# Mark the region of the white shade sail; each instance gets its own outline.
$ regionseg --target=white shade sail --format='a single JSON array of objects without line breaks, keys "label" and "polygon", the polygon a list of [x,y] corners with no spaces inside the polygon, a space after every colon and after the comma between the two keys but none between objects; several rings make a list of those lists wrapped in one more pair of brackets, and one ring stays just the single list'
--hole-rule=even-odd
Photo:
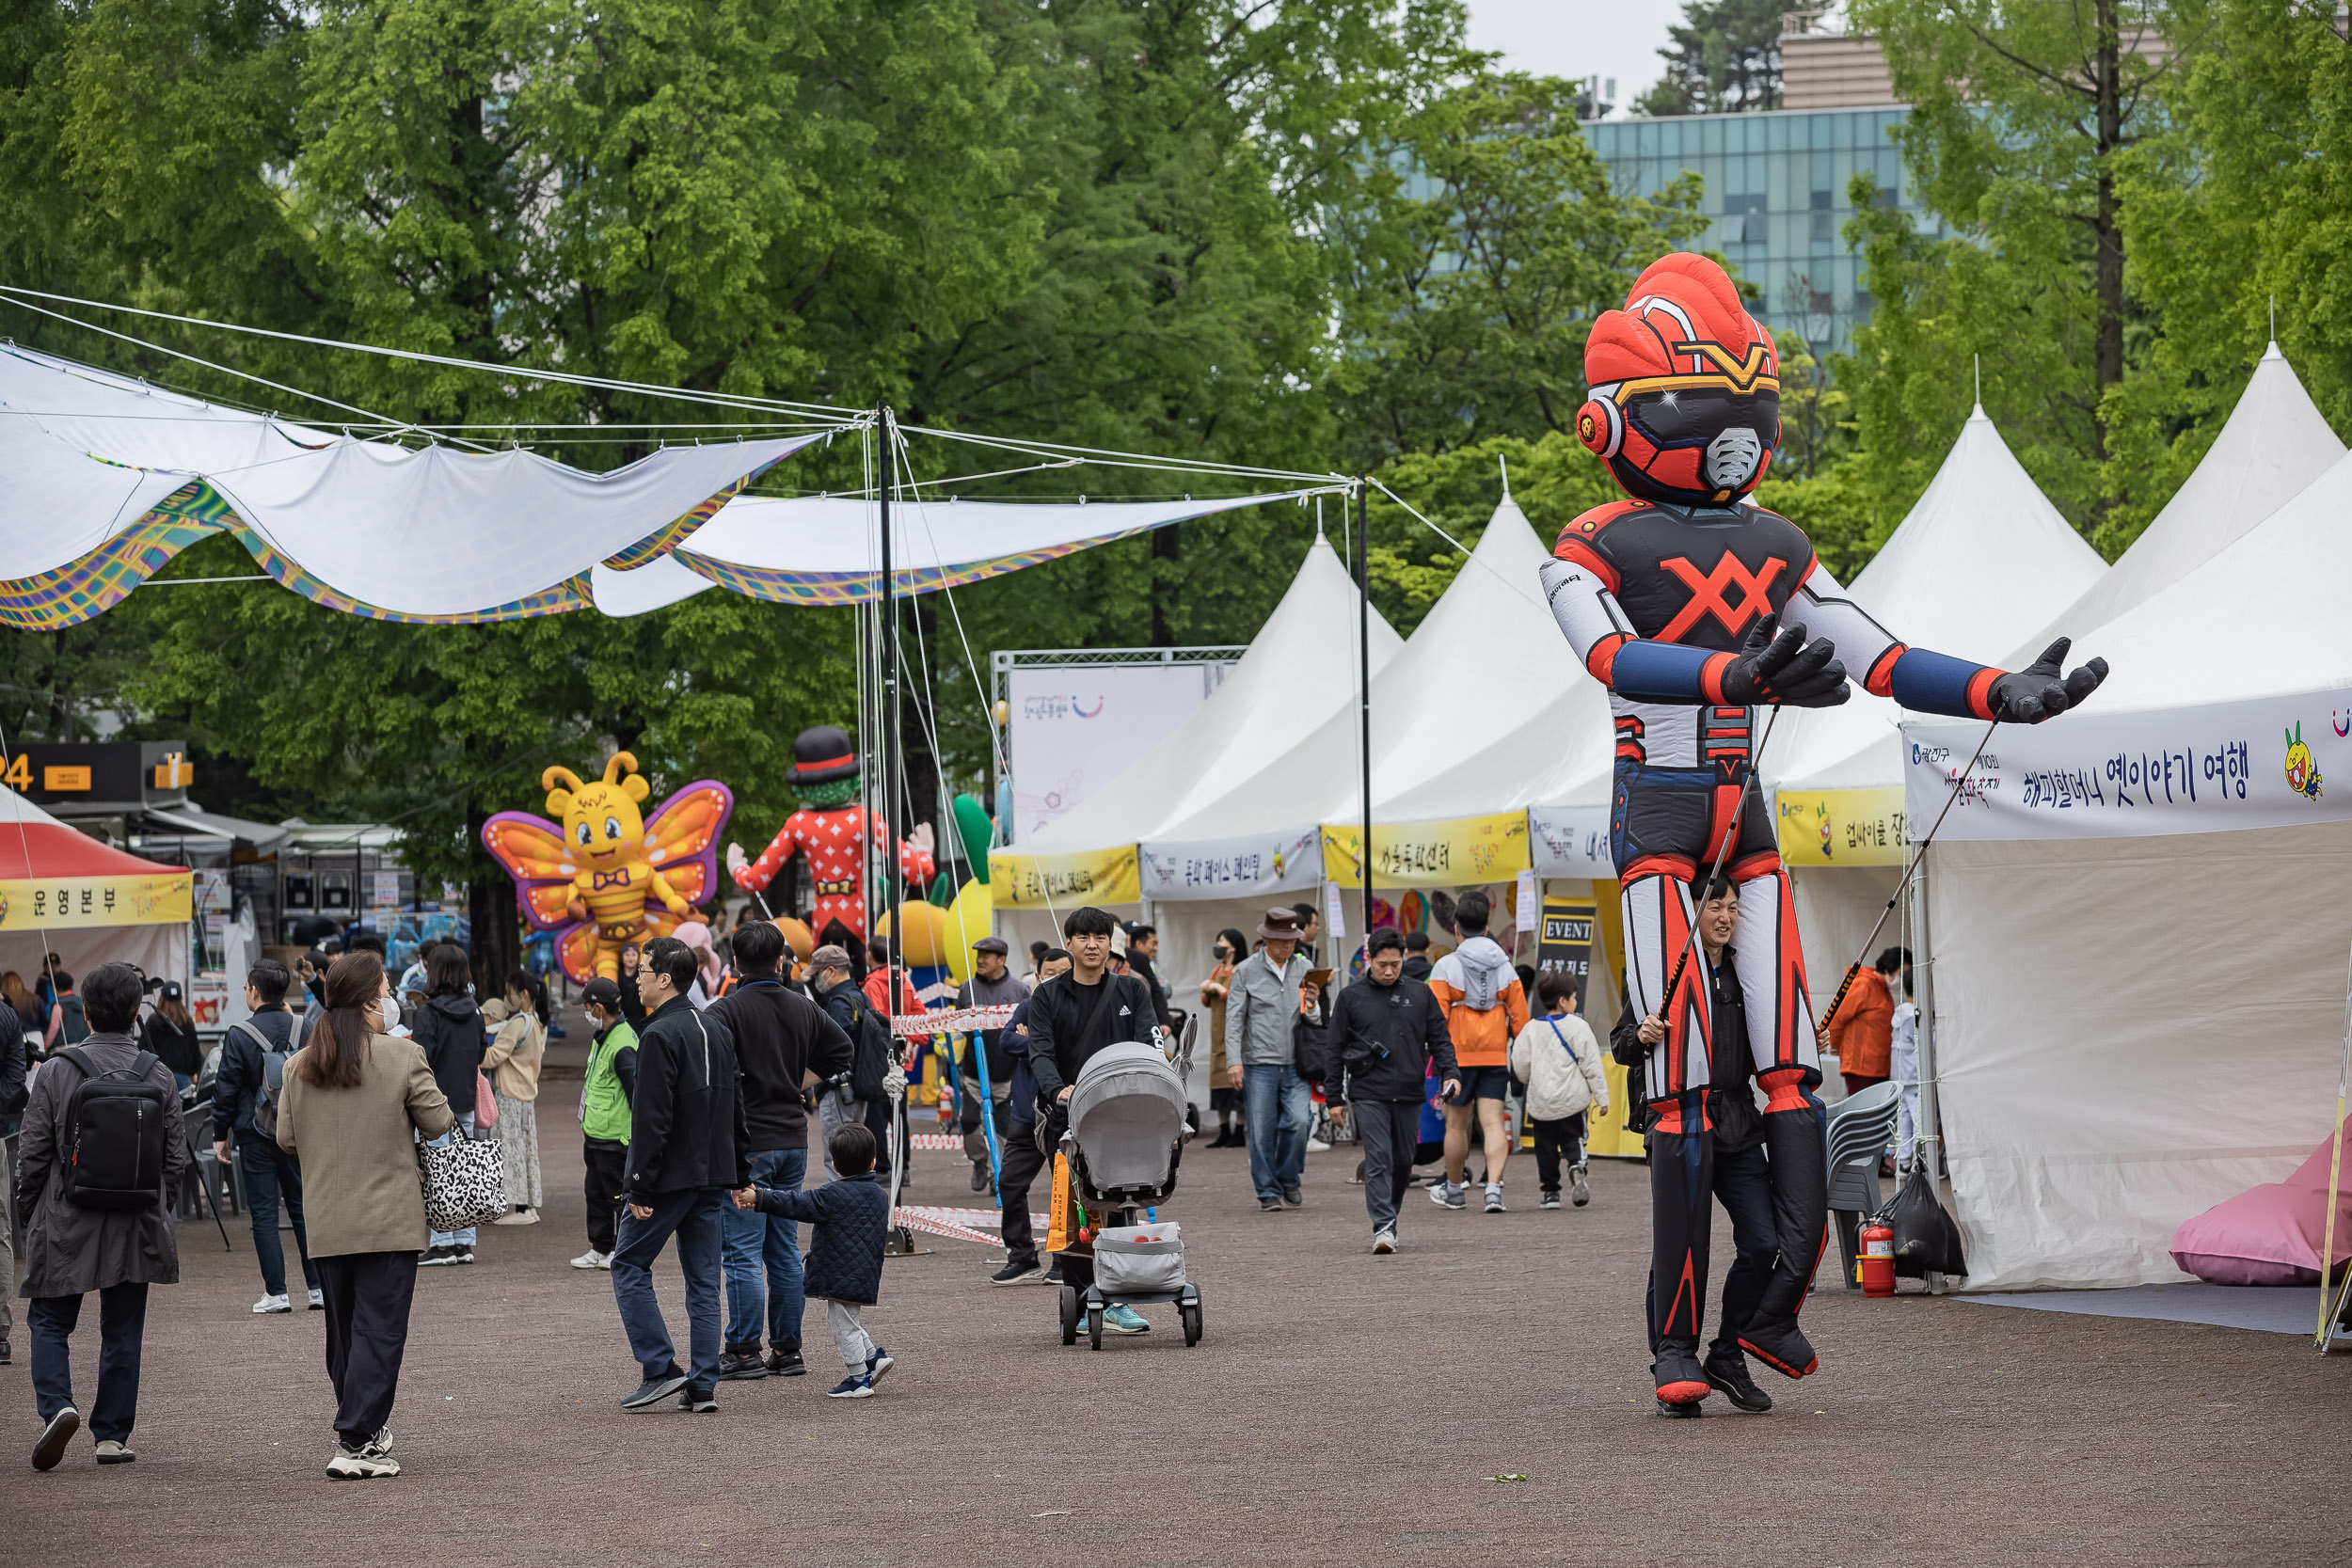
[{"label": "white shade sail", "polygon": [[11,483],[0,507],[0,622],[32,630],[73,624],[109,608],[187,545],[210,532],[230,531],[283,585],[333,607],[380,618],[422,621],[496,620],[574,608],[585,602],[573,582],[598,562],[646,558],[691,532],[729,496],[816,436],[804,435],[665,449],[612,472],[593,475],[522,451],[475,453],[361,439],[217,405],[18,347],[0,352],[0,461]]}]

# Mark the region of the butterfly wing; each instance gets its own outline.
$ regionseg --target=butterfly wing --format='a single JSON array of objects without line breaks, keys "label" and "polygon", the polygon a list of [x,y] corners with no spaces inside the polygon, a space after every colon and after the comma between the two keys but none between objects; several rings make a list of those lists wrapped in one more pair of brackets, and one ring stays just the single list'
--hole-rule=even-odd
[{"label": "butterfly wing", "polygon": [[518,901],[532,928],[548,931],[566,922],[576,867],[557,825],[532,814],[502,811],[487,818],[482,830],[483,846],[516,881]]},{"label": "butterfly wing", "polygon": [[698,904],[717,887],[717,844],[734,806],[733,791],[717,781],[704,780],[684,786],[666,800],[645,823],[645,857],[687,901]]},{"label": "butterfly wing", "polygon": [[557,960],[566,975],[576,984],[583,986],[595,977],[592,963],[594,928],[586,922],[572,922],[563,927],[555,935],[554,943]]}]

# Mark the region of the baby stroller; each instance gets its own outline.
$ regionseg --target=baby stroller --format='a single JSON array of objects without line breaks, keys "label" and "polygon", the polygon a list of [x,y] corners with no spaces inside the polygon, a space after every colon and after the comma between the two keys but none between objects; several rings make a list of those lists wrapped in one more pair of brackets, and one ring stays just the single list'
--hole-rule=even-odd
[{"label": "baby stroller", "polygon": [[1172,1222],[1137,1226],[1136,1210],[1166,1202],[1175,1189],[1188,1101],[1184,1086],[1190,1042],[1180,1064],[1156,1046],[1129,1041],[1107,1046],[1084,1064],[1069,1101],[1069,1130],[1058,1146],[1070,1161],[1073,1189],[1094,1228],[1091,1245],[1095,1280],[1083,1290],[1066,1284],[1059,1292],[1062,1343],[1074,1344],[1082,1318],[1093,1349],[1101,1350],[1105,1312],[1112,1307],[1176,1303],[1186,1346],[1197,1344],[1202,1333],[1201,1293],[1185,1279],[1183,1243]]}]

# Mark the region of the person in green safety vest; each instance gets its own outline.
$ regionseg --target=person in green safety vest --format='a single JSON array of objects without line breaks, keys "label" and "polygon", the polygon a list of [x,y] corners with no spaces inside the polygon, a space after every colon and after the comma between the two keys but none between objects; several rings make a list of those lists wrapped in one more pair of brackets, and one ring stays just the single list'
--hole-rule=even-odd
[{"label": "person in green safety vest", "polygon": [[588,1059],[580,1114],[585,1143],[585,1188],[589,1251],[570,1261],[574,1268],[611,1270],[631,1129],[631,1112],[637,1068],[637,1036],[623,1013],[621,988],[612,980],[597,976],[583,989],[583,1002],[596,1029]]}]

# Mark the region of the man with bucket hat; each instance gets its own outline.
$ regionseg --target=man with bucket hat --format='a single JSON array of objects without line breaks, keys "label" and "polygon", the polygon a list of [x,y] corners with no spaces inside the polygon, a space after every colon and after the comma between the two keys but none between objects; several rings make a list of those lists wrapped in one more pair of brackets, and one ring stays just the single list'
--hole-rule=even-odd
[{"label": "man with bucket hat", "polygon": [[1293,1063],[1293,1027],[1302,1009],[1302,986],[1311,966],[1298,950],[1304,936],[1302,917],[1292,908],[1273,907],[1256,928],[1261,947],[1236,967],[1229,984],[1225,1019],[1225,1044],[1230,1085],[1244,1091],[1251,1178],[1263,1212],[1303,1205],[1303,1164],[1312,1111],[1311,1091]]}]

